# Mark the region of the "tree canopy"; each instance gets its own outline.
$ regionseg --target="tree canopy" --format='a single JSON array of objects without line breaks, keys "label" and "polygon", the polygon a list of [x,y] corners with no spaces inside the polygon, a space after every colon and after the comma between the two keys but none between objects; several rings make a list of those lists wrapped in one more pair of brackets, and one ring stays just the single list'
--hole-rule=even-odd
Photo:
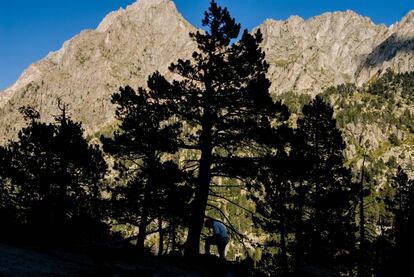
[{"label": "tree canopy", "polygon": [[194,255],[199,252],[199,244],[211,182],[214,177],[235,178],[246,173],[240,169],[240,165],[253,162],[252,157],[257,156],[256,146],[259,139],[258,134],[270,130],[272,120],[285,120],[288,113],[286,108],[279,104],[273,102],[268,91],[270,83],[266,76],[268,65],[265,61],[265,56],[259,45],[263,38],[259,30],[253,35],[245,30],[238,42],[232,43],[239,35],[240,27],[230,15],[226,8],[222,8],[213,0],[202,22],[207,31],[190,34],[198,45],[198,49],[189,60],[179,60],[169,67],[170,71],[181,77],[171,82],[157,72],[150,77],[148,83],[151,96],[156,102],[166,106],[175,118],[183,124],[190,133],[177,136],[180,148],[196,151],[197,158],[186,162],[195,168],[195,194],[192,202],[191,215],[187,244],[187,254]]},{"label": "tree canopy", "polygon": [[2,205],[15,207],[16,216],[19,222],[31,225],[41,233],[58,235],[58,231],[63,231],[64,225],[86,220],[92,222],[94,219],[99,226],[100,212],[100,183],[106,172],[107,166],[100,151],[97,146],[88,144],[83,136],[83,131],[80,124],[72,121],[66,114],[66,107],[62,107],[61,114],[55,118],[55,123],[41,123],[39,113],[30,107],[20,109],[30,124],[19,132],[18,140],[12,141],[2,149],[2,160],[1,167],[3,182],[1,191],[8,191],[8,198]]}]

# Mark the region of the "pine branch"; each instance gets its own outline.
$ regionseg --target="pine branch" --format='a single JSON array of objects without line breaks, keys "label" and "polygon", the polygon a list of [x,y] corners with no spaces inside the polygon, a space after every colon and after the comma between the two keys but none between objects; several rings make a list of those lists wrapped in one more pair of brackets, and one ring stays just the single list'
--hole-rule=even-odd
[{"label": "pine branch", "polygon": [[256,213],[252,211],[251,211],[248,209],[242,206],[231,200],[219,195],[211,193],[209,193],[209,196],[211,196],[222,199],[232,204],[249,213],[253,215]]},{"label": "pine branch", "polygon": [[183,144],[177,144],[177,147],[184,149],[197,150],[201,149],[200,148],[200,146],[198,145],[190,145],[182,143]]}]

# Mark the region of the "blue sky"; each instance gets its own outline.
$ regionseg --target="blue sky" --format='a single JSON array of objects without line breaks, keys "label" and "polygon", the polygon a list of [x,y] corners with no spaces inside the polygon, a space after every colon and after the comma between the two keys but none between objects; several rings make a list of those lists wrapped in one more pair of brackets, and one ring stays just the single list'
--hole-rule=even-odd
[{"label": "blue sky", "polygon": [[[48,52],[58,50],[64,42],[84,29],[95,28],[106,14],[111,11],[135,2],[134,0],[0,0],[0,89],[5,88],[13,83],[19,76],[24,69],[32,63],[46,56]],[[351,9],[362,15],[371,17],[374,22],[389,25],[397,21],[411,9],[414,9],[414,1],[410,0],[305,0],[217,0],[218,3],[229,8],[230,12],[243,27],[250,29],[268,18],[285,19],[292,15],[298,15],[304,18],[308,18],[325,12]],[[208,7],[210,0],[174,0],[179,12],[192,24],[199,27],[203,11]]]}]

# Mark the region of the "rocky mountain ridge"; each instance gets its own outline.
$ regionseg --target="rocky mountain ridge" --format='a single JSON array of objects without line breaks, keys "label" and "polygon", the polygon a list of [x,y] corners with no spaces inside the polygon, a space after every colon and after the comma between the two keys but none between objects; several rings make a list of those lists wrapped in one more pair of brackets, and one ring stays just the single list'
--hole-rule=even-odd
[{"label": "rocky mountain ridge", "polygon": [[40,111],[43,120],[49,121],[57,112],[57,100],[59,99],[68,104],[73,118],[77,121],[82,121],[86,132],[91,134],[114,120],[114,107],[110,102],[111,94],[121,86],[129,85],[132,87],[145,86],[148,75],[157,70],[163,73],[168,73],[167,67],[172,62],[181,57],[188,57],[195,49],[195,43],[190,39],[188,34],[196,30],[178,13],[173,2],[168,0],[140,0],[124,9],[113,12],[107,15],[95,30],[86,30],[64,43],[60,50],[50,53],[43,59],[29,66],[22,74],[16,83],[1,93],[0,104],[0,132],[4,134],[0,139],[0,144],[7,139],[15,136],[24,123],[18,111],[18,107],[31,105]]},{"label": "rocky mountain ridge", "polygon": [[[24,124],[18,108],[25,105],[33,106],[40,111],[44,120],[50,120],[57,112],[57,98],[69,105],[74,120],[81,121],[87,133],[91,134],[112,123],[114,118],[114,108],[110,101],[111,94],[121,86],[129,85],[133,87],[145,86],[147,76],[156,70],[168,75],[167,65],[179,58],[188,58],[197,47],[188,34],[196,30],[178,13],[172,0],[139,0],[126,8],[108,14],[95,30],[85,30],[65,43],[59,51],[53,52],[40,61],[33,64],[26,69],[16,83],[0,94],[0,142],[4,143],[8,138],[13,138]],[[345,83],[356,83],[360,85],[385,72],[385,68],[391,68],[397,72],[414,71],[414,11],[407,14],[400,22],[389,27],[373,24],[369,18],[361,16],[351,11],[342,12],[327,13],[305,20],[294,15],[285,21],[267,20],[259,26],[264,36],[263,47],[270,65],[269,76],[272,82],[271,92],[276,96],[290,91],[315,95],[330,86]]]},{"label": "rocky mountain ridge", "polygon": [[265,50],[270,67],[269,76],[272,81],[272,92],[278,94],[290,91],[304,92],[313,96],[328,87],[345,83],[355,83],[360,85],[381,74],[387,68],[391,68],[397,72],[405,72],[414,70],[414,64],[412,60],[414,48],[413,40],[414,36],[414,11],[410,12],[398,23],[388,28],[384,25],[376,25],[367,17],[360,16],[352,11],[327,13],[305,20],[296,16],[292,16],[286,21],[267,20],[262,25],[258,26],[264,34],[263,50]]}]

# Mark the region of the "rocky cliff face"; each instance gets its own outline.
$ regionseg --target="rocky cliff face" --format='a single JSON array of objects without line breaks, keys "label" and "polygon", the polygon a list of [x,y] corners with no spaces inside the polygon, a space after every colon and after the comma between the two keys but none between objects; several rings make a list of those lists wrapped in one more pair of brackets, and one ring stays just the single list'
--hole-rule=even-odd
[{"label": "rocky cliff face", "polygon": [[294,16],[285,21],[268,20],[259,27],[264,34],[265,40],[263,45],[270,67],[270,78],[272,82],[272,92],[281,93],[289,91],[299,91],[309,93],[313,95],[332,85],[350,82],[354,82],[356,78],[355,74],[361,62],[381,40],[388,30],[384,25],[374,25],[369,18],[362,17],[350,11],[345,12],[327,13],[320,16],[314,17],[306,21],[299,17]]},{"label": "rocky cliff face", "polygon": [[[177,11],[171,0],[139,0],[131,6],[111,13],[105,17],[96,30],[86,30],[65,43],[59,51],[51,53],[42,60],[31,65],[12,86],[0,94],[0,143],[4,143],[6,139],[14,137],[24,123],[17,109],[25,105],[31,105],[40,111],[44,120],[49,120],[57,114],[56,103],[58,98],[69,104],[74,120],[81,121],[87,133],[92,134],[114,120],[114,108],[110,101],[111,94],[121,86],[129,85],[133,87],[144,86],[148,75],[157,70],[168,74],[167,66],[179,58],[188,57],[197,47],[187,34],[195,30]],[[414,12],[411,12],[398,23],[390,27],[373,24],[370,19],[348,11],[344,12],[328,13],[306,20],[293,16],[286,21],[267,20],[259,27],[264,35],[263,49],[267,52],[267,59],[270,65],[269,76],[272,82],[272,94],[279,94],[290,91],[315,95],[327,87],[348,82],[363,83],[380,74],[389,66],[399,73],[414,70]]]},{"label": "rocky cliff face", "polygon": [[368,55],[366,55],[360,64],[356,74],[357,83],[361,84],[372,77],[384,73],[386,68],[391,68],[397,72],[406,72],[414,70],[414,10],[408,13],[400,22],[390,27],[385,34],[386,35],[381,36],[379,41]]},{"label": "rocky cliff face", "polygon": [[111,95],[121,86],[129,85],[132,87],[145,86],[148,75],[157,70],[165,74],[170,63],[181,57],[187,57],[194,51],[196,46],[189,37],[189,32],[196,31],[177,11],[173,2],[166,0],[141,0],[123,9],[113,12],[105,17],[96,30],[87,30],[66,42],[59,51],[50,53],[46,58],[33,64],[25,70],[17,82],[0,95],[0,144],[8,138],[15,136],[17,132],[24,124],[22,116],[18,113],[18,108],[25,105],[31,105],[40,111],[43,120],[49,120],[58,113],[56,104],[58,98],[68,104],[73,118],[77,121],[82,121],[86,132],[91,134],[114,120],[114,106],[110,103]]},{"label": "rocky cliff face", "polygon": [[312,95],[319,93],[325,88],[344,83],[356,83],[361,85],[384,72],[386,68],[391,68],[397,72],[405,72],[414,70],[414,11],[410,12],[398,23],[388,28],[383,25],[375,25],[369,18],[361,16],[351,11],[344,12],[326,13],[320,16],[314,17],[306,21],[299,17],[293,16],[286,21],[267,20],[259,27],[264,34],[263,48],[266,52],[270,68],[269,72],[272,83],[272,92],[277,94],[289,91],[305,92]]}]

